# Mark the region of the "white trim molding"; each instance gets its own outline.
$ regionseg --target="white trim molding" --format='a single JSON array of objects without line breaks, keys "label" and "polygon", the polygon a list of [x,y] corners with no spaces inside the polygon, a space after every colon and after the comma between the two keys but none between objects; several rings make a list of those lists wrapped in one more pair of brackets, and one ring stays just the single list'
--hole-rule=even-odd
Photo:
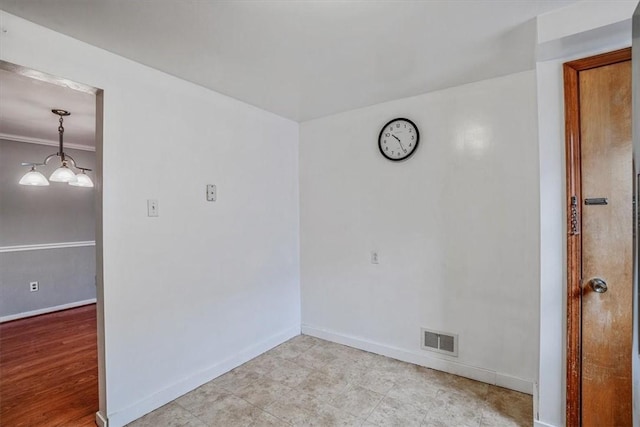
[{"label": "white trim molding", "polygon": [[2,323],[20,319],[49,313],[68,309],[96,303],[96,299],[95,298],[89,299],[46,308],[10,315],[0,317],[0,323]]},{"label": "white trim molding", "polygon": [[[18,135],[8,134],[0,132],[0,139],[10,141],[28,143],[40,145],[53,146],[58,147],[60,142],[56,140],[52,140],[37,138],[27,137]],[[80,144],[68,143],[64,142],[64,147],[70,149],[74,149],[78,150],[95,152],[96,151],[94,146]]]},{"label": "white trim molding", "polygon": [[421,353],[390,346],[351,336],[302,324],[302,333],[370,352],[378,354],[406,362],[426,367],[502,387],[528,394],[533,394],[533,381],[519,378],[486,369],[465,364],[456,361],[448,360]]},{"label": "white trim molding", "polygon": [[95,422],[98,427],[108,427],[108,420],[106,417],[105,418],[101,412],[96,412]]},{"label": "white trim molding", "polygon": [[30,251],[37,250],[56,249],[67,248],[82,247],[95,246],[95,241],[77,241],[73,242],[69,242],[47,243],[40,244],[22,245],[8,246],[0,247],[0,253],[13,252]]},{"label": "white trim molding", "polygon": [[536,427],[556,427],[554,426],[540,421],[534,420],[533,426]]}]

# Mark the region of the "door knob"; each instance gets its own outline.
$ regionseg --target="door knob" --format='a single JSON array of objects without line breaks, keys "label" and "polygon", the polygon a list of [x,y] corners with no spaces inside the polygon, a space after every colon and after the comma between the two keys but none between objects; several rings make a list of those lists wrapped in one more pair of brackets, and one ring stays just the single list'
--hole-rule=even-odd
[{"label": "door knob", "polygon": [[588,282],[591,287],[595,292],[600,293],[605,293],[608,289],[607,283],[602,279],[600,278],[593,278]]}]

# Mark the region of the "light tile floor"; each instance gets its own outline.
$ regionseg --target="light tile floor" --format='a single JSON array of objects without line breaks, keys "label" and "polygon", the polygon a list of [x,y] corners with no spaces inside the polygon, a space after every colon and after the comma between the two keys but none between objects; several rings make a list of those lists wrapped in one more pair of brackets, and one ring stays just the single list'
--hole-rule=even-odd
[{"label": "light tile floor", "polygon": [[394,426],[403,427],[418,426],[441,427],[474,426],[532,426],[532,397],[528,395],[418,366],[304,335],[300,335],[225,374],[130,424],[129,427],[276,426]]}]

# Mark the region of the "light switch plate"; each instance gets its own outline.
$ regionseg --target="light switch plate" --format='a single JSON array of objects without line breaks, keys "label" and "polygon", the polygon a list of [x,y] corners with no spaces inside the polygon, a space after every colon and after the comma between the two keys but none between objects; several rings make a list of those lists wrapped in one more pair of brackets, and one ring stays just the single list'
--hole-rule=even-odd
[{"label": "light switch plate", "polygon": [[206,186],[206,191],[207,201],[216,201],[217,197],[217,190],[216,185],[210,184]]},{"label": "light switch plate", "polygon": [[148,199],[147,201],[148,213],[148,217],[158,217],[159,213],[158,200],[154,199]]}]

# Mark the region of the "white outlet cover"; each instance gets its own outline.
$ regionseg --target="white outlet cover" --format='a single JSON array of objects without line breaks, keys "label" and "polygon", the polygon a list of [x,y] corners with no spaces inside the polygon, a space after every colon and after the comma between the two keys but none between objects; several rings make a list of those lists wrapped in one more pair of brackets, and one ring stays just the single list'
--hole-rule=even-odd
[{"label": "white outlet cover", "polygon": [[217,190],[216,185],[210,184],[208,185],[207,186],[207,201],[216,201],[217,197]]},{"label": "white outlet cover", "polygon": [[148,213],[148,217],[158,217],[159,215],[159,211],[158,200],[154,199],[148,199],[147,202]]}]

